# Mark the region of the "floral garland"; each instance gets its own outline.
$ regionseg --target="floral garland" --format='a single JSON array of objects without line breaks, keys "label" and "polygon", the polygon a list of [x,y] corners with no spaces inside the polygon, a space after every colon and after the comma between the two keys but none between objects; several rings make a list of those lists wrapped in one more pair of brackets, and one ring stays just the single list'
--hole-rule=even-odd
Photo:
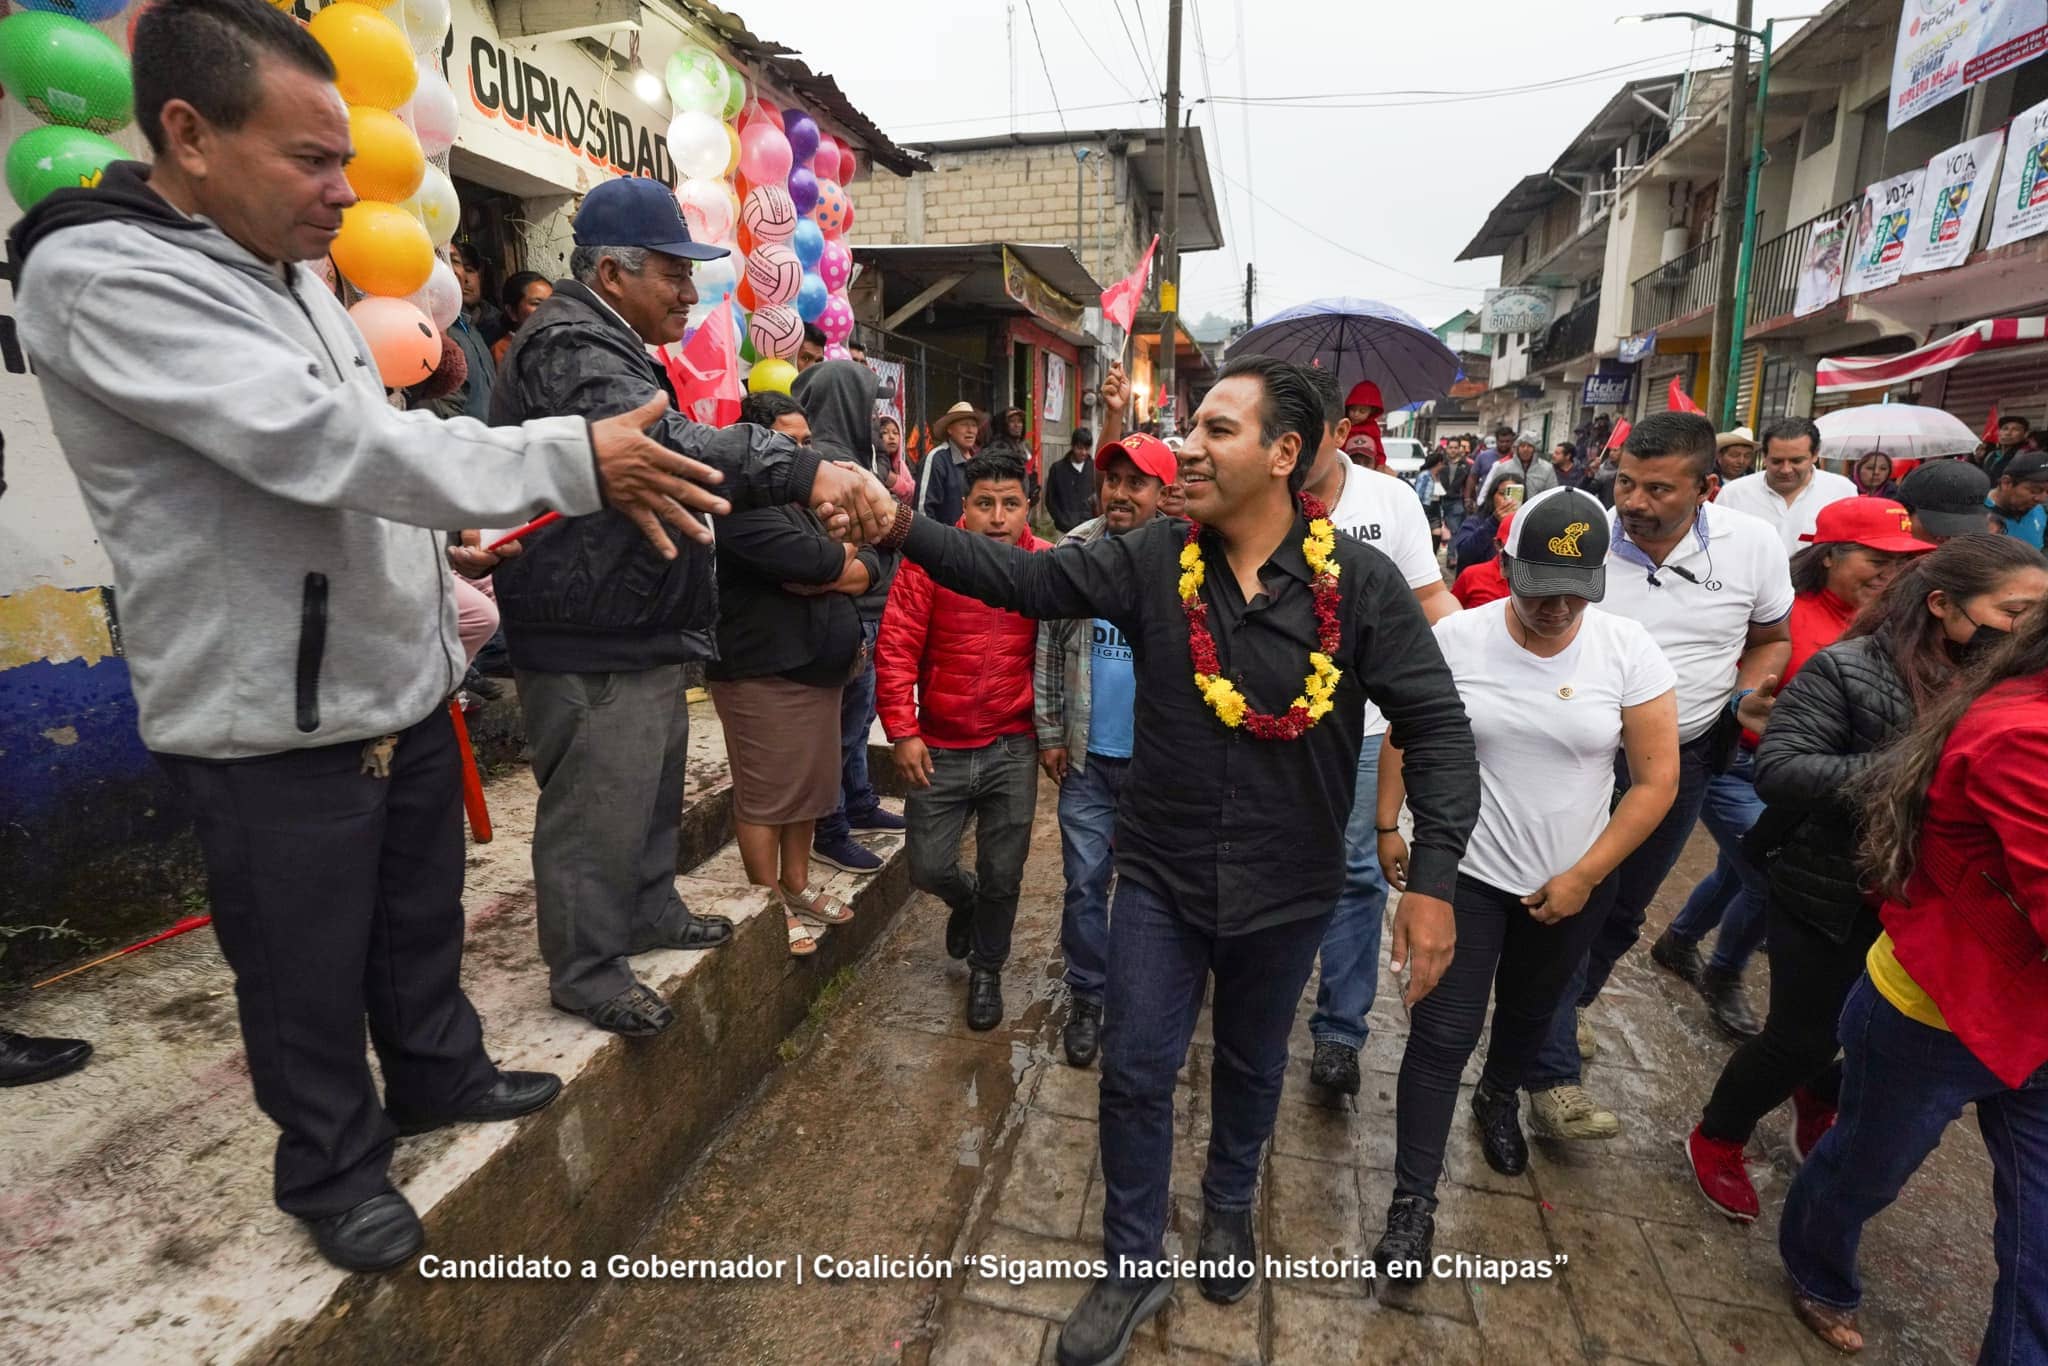
[{"label": "floral garland", "polygon": [[1203,527],[1191,522],[1180,556],[1179,593],[1190,631],[1190,651],[1196,687],[1221,722],[1263,740],[1297,740],[1331,710],[1333,692],[1342,675],[1333,661],[1341,642],[1335,532],[1324,505],[1304,493],[1299,500],[1310,527],[1301,547],[1310,570],[1320,649],[1309,654],[1310,672],[1286,713],[1276,716],[1251,708],[1245,697],[1222,673],[1216,645],[1207,623],[1208,608],[1199,596],[1206,572],[1198,540]]}]

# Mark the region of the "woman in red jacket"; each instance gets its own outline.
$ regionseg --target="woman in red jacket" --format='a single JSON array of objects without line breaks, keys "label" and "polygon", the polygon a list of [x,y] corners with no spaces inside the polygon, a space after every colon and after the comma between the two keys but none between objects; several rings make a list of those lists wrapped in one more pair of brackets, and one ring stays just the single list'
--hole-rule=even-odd
[{"label": "woman in red jacket", "polygon": [[[936,586],[921,567],[904,560],[892,587],[877,639],[877,713],[894,748],[894,764],[909,789],[907,843],[912,884],[940,897],[950,908],[945,944],[950,957],[969,961],[966,1020],[973,1030],[993,1029],[1002,1020],[1001,970],[1006,961],[1036,805],[1037,745],[1032,711],[1037,622]],[[976,455],[963,469],[966,492],[961,528],[1034,551],[1047,548],[1029,532],[1025,466],[1015,455],[997,451]],[[961,838],[969,815],[976,819],[977,868],[971,874],[957,864]]]},{"label": "woman in red jacket", "polygon": [[1841,1352],[1859,1351],[1857,1249],[1863,1225],[1889,1204],[1967,1105],[1973,1104],[1994,1172],[1994,1246],[1999,1272],[1978,1366],[2048,1362],[2048,1258],[2041,1253],[2048,1220],[2048,783],[2048,604],[2035,604],[2016,624],[1997,617],[1976,621],[1976,638],[1995,643],[2008,627],[2014,633],[1949,697],[1931,708],[1862,785],[1866,861],[1884,897],[1879,935],[1839,1022],[1844,1056],[1840,1117],[1808,1157],[1788,1194],[1778,1239],[1798,1315],[1817,1335]]}]

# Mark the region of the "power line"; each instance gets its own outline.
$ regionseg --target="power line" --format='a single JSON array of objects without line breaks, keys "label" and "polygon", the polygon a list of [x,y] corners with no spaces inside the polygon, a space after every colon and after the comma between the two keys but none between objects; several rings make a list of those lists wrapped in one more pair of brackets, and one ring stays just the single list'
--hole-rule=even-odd
[{"label": "power line", "polygon": [[1392,90],[1253,97],[1214,96],[1217,103],[1271,108],[1326,109],[1408,107],[1480,101],[1536,93],[1605,81],[1620,73],[1637,72],[1687,54],[1683,51],[1649,56],[1603,68],[1599,68],[1542,81],[1476,91],[1421,90]]},{"label": "power line", "polygon": [[[892,131],[925,128],[944,127],[1004,121],[1012,116],[1005,114],[970,116],[950,119],[891,124]],[[1134,104],[1155,104],[1156,100],[1130,98],[1074,106],[1075,113],[1124,108]],[[1031,118],[1064,112],[1059,109],[1048,108],[1034,111],[1023,111],[1017,114],[1017,118]]]},{"label": "power line", "polygon": [[[1240,98],[1247,95],[1247,70],[1250,62],[1245,61],[1244,0],[1235,0],[1233,4],[1238,53],[1237,71]],[[1250,110],[1248,105],[1240,107],[1240,115],[1243,161],[1247,194],[1251,193],[1255,184],[1251,137]],[[1256,213],[1248,213],[1248,244],[1250,257],[1255,262],[1258,258],[1256,223]]]},{"label": "power line", "polygon": [[[1256,202],[1286,221],[1329,245],[1370,264],[1420,282],[1449,290],[1471,291],[1484,286],[1458,284],[1430,279],[1377,259],[1331,237],[1254,194],[1240,183],[1239,188],[1244,190]],[[1218,167],[1218,175],[1225,181],[1235,183],[1234,178]]]},{"label": "power line", "polygon": [[[1192,12],[1194,37],[1205,96],[1212,96],[1209,66],[1200,14],[1199,0],[1189,0],[1189,8]],[[1235,241],[1235,221],[1229,195],[1228,182],[1224,182],[1221,194],[1225,231],[1225,244],[1229,252],[1234,274],[1242,274],[1242,259]],[[1220,122],[1213,103],[1208,103],[1205,111],[1208,116],[1211,134],[1215,141],[1215,158],[1221,166],[1223,145],[1220,133]]]},{"label": "power line", "polygon": [[1035,12],[1031,0],[1024,0],[1034,40],[1034,44],[1040,57],[1042,70],[1047,80],[1049,93],[1063,134],[1067,132],[1064,112],[1060,109],[1056,91],[1042,44],[1035,18]]},{"label": "power line", "polygon": [[1134,37],[1118,0],[1112,0],[1111,6],[1125,35],[1140,75],[1144,77],[1156,88],[1159,84],[1156,75],[1149,66]]},{"label": "power line", "polygon": [[1131,7],[1137,17],[1140,33],[1143,39],[1144,51],[1147,55],[1147,67],[1152,73],[1156,84],[1162,84],[1158,81],[1156,69],[1149,66],[1149,54],[1151,50],[1151,44],[1148,31],[1144,19],[1142,9],[1142,0],[1131,0]]},{"label": "power line", "polygon": [[1056,0],[1070,25],[1083,40],[1084,45],[1117,87],[1132,97],[1133,102],[1144,102],[1141,97],[1135,95],[1104,59],[1096,45],[1075,19],[1065,0]]}]

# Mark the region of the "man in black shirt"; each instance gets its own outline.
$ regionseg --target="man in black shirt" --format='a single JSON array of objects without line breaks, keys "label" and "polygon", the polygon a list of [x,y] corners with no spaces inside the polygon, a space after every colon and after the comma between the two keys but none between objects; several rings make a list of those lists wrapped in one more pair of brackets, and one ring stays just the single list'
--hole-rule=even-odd
[{"label": "man in black shirt", "polygon": [[[1324,428],[1313,379],[1298,367],[1256,355],[1231,362],[1202,404],[1179,461],[1197,539],[1184,521],[1161,517],[1127,534],[1033,555],[900,511],[888,537],[942,586],[1033,617],[1105,617],[1133,643],[1136,689],[1133,755],[1120,806],[1102,1059],[1101,1134],[1108,1271],[1067,1318],[1058,1358],[1068,1366],[1111,1361],[1172,1292],[1172,1279],[1158,1274],[1172,1163],[1172,1095],[1211,973],[1215,974],[1212,1121],[1199,1249],[1202,1294],[1223,1303],[1243,1297],[1257,1278],[1222,1261],[1256,1265],[1250,1218],[1260,1154],[1275,1119],[1293,1018],[1344,876],[1344,845],[1368,696],[1385,710],[1410,771],[1416,865],[1396,915],[1391,960],[1413,966],[1406,1000],[1427,994],[1450,959],[1454,933],[1448,900],[1480,797],[1471,731],[1423,612],[1389,559],[1322,524],[1313,528],[1295,499]],[[1319,608],[1340,637],[1325,661],[1341,673],[1325,698]],[[1196,685],[1197,622],[1216,656],[1205,686]],[[1333,585],[1310,568],[1326,555],[1337,570]]]},{"label": "man in black shirt", "polygon": [[1086,428],[1076,428],[1066,458],[1052,466],[1046,475],[1047,510],[1055,528],[1062,536],[1095,516],[1096,472],[1092,449],[1092,435]]}]

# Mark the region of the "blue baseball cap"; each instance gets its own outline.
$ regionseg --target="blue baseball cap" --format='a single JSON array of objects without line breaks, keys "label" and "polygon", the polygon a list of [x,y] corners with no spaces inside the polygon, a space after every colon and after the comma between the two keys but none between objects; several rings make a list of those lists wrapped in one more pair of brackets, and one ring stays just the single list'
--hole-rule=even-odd
[{"label": "blue baseball cap", "polygon": [[694,261],[708,261],[728,256],[728,248],[693,241],[674,195],[660,182],[642,177],[622,177],[599,184],[585,196],[573,222],[573,241],[580,246],[614,246],[639,247]]}]

